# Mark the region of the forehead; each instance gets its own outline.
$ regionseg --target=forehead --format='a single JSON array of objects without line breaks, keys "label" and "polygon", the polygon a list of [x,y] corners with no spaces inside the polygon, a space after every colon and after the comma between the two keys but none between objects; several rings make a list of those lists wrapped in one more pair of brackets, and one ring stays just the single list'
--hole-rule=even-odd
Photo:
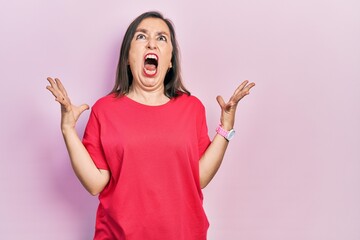
[{"label": "forehead", "polygon": [[137,32],[139,30],[145,30],[149,32],[160,33],[165,33],[169,35],[170,37],[170,31],[166,23],[162,19],[156,18],[147,18],[143,20],[142,20],[138,26],[137,28]]}]

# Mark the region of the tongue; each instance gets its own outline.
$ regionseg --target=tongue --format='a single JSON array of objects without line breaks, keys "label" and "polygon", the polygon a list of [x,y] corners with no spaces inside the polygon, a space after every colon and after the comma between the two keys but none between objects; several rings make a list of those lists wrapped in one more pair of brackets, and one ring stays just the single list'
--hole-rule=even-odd
[{"label": "tongue", "polygon": [[156,65],[152,64],[145,64],[145,69],[147,70],[151,70],[149,71],[154,70],[156,69]]}]

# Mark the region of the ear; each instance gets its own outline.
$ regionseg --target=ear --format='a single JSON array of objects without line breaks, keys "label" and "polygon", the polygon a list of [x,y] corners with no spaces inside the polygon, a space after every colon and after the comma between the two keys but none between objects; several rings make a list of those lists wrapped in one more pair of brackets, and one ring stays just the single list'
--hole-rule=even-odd
[{"label": "ear", "polygon": [[169,69],[172,68],[172,62],[170,62],[169,67]]}]

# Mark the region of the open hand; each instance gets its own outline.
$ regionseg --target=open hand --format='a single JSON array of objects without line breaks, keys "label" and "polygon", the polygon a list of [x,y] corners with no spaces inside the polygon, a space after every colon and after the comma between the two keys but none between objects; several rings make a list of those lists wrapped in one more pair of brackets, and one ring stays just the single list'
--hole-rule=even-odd
[{"label": "open hand", "polygon": [[61,126],[63,130],[68,127],[73,128],[75,127],[76,122],[81,114],[83,112],[88,109],[89,109],[89,105],[85,104],[78,106],[72,105],[72,104],[63,85],[59,79],[55,78],[55,80],[50,77],[47,78],[50,84],[51,85],[46,87],[53,95],[54,96],[56,101],[60,103],[61,107]]},{"label": "open hand", "polygon": [[245,80],[244,82],[240,84],[233,94],[228,102],[226,104],[225,102],[221,96],[217,96],[217,100],[221,108],[221,124],[225,129],[229,130],[233,128],[235,119],[235,114],[237,106],[240,100],[250,93],[250,89],[255,86],[255,83],[251,83],[250,84],[248,80]]}]

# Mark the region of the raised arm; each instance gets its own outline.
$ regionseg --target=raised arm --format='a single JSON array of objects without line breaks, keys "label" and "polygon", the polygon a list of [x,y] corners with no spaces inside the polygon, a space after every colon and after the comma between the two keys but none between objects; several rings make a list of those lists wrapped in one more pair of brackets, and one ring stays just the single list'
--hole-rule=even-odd
[{"label": "raised arm", "polygon": [[92,160],[88,152],[82,143],[76,131],[75,126],[78,119],[82,113],[90,107],[85,104],[78,106],[73,105],[70,100],[64,87],[59,79],[53,79],[49,77],[47,79],[51,85],[46,87],[54,96],[56,101],[60,103],[61,107],[61,129],[66,147],[68,151],[73,169],[78,178],[87,191],[94,195],[96,195],[102,191],[107,184],[110,178],[110,173],[106,170],[98,169]]},{"label": "raised arm", "polygon": [[[200,170],[200,184],[201,188],[205,188],[214,176],[218,170],[220,166],[222,161],[229,142],[222,135],[216,134],[213,140],[203,155],[200,160],[199,166]],[[226,104],[221,96],[217,96],[217,100],[221,108],[221,114],[220,123],[222,128],[228,131],[234,128],[235,117],[236,109],[238,104],[241,99],[250,93],[250,89],[256,85],[253,83],[249,83],[246,79],[236,90],[229,100]]]}]

